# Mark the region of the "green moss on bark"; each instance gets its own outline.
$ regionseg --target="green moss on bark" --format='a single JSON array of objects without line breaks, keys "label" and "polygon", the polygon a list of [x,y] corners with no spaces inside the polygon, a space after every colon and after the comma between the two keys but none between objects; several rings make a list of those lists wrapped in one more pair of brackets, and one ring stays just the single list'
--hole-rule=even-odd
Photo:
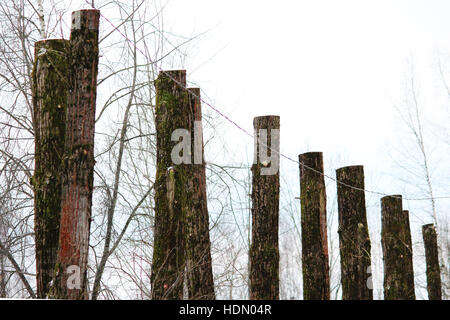
[{"label": "green moss on bark", "polygon": [[68,84],[66,79],[68,67],[68,54],[69,44],[67,40],[55,40],[38,41],[35,46],[35,58],[32,76],[32,92],[35,139],[35,169],[32,181],[34,192],[36,262],[37,284],[37,298],[46,298],[49,292],[49,285],[52,279],[57,255],[59,235],[61,208],[61,175],[62,157],[64,153],[65,121],[65,114],[67,107]]},{"label": "green moss on bark", "polygon": [[[201,123],[202,117],[200,94],[200,88],[189,88],[189,128],[191,132],[191,158],[192,164],[187,167],[187,201],[185,209],[185,226],[187,277],[188,295],[189,299],[198,300],[210,300],[215,299],[214,283],[212,267],[211,248],[209,232],[209,217],[207,204],[206,183],[206,177],[204,157],[202,129],[195,131],[195,120]],[[195,133],[201,144],[200,150],[195,150]],[[195,152],[201,152],[201,163],[195,163]]]},{"label": "green moss on bark", "polygon": [[171,141],[171,135],[175,129],[189,128],[189,99],[188,94],[184,87],[186,82],[186,74],[184,70],[161,72],[155,83],[156,91],[156,119],[157,141],[157,167],[155,183],[155,206],[154,245],[151,277],[152,291],[152,299],[182,299],[185,262],[185,210],[187,199],[186,183],[187,179],[187,169],[185,164],[174,165],[171,158],[171,151],[176,142]]},{"label": "green moss on bark", "polygon": [[[62,185],[61,218],[58,257],[57,261],[58,271],[55,275],[53,297],[60,299],[87,299],[87,266],[89,245],[93,187],[94,162],[94,138],[95,128],[96,90],[99,57],[98,52],[98,41],[100,12],[94,9],[77,11],[72,14],[72,26],[70,38],[69,63],[67,75],[69,90],[66,117],[65,149],[62,170]],[[69,288],[66,283],[70,275],[66,270],[71,265],[79,267],[80,273],[80,287]]]},{"label": "green moss on bark", "polygon": [[381,238],[383,251],[384,269],[384,296],[385,300],[414,300],[415,298],[412,256],[411,236],[409,225],[409,214],[402,209],[402,199],[400,195],[394,196],[386,196],[381,199],[382,216],[382,231]]},{"label": "green moss on bark", "polygon": [[423,225],[422,230],[423,238],[425,250],[427,283],[427,288],[429,300],[442,300],[441,278],[439,262],[438,255],[438,247],[437,236],[435,228],[433,224]]},{"label": "green moss on bark", "polygon": [[[269,175],[264,175],[260,173],[263,166],[260,155],[260,143],[258,138],[256,151],[257,161],[251,168],[252,174],[252,238],[250,252],[250,298],[257,300],[272,300],[279,299],[279,248],[278,241],[279,219],[279,169],[275,174]],[[280,128],[280,118],[277,116],[264,116],[254,118],[254,127],[258,135],[260,129],[267,129],[267,141],[262,142],[273,148],[279,151],[279,145],[274,145],[271,140],[272,130]],[[269,157],[273,151],[268,149]],[[276,155],[279,160],[279,154]]]},{"label": "green moss on bark", "polygon": [[369,300],[373,299],[373,293],[367,282],[370,276],[371,258],[370,252],[371,248],[366,215],[365,197],[364,190],[364,173],[363,166],[349,166],[336,170],[338,203],[340,256],[341,268],[342,300]]}]

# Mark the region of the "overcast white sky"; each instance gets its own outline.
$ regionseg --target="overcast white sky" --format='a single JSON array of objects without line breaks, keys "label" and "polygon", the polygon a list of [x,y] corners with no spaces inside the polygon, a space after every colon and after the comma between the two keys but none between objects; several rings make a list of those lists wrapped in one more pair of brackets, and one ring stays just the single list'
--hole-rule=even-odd
[{"label": "overcast white sky", "polygon": [[[277,114],[281,116],[282,151],[295,158],[300,153],[307,151],[324,151],[327,157],[331,154],[345,155],[350,164],[362,164],[389,174],[390,166],[384,153],[393,145],[400,143],[403,138],[398,131],[398,118],[393,106],[402,98],[405,78],[411,73],[411,65],[421,85],[420,92],[425,100],[441,85],[437,73],[437,62],[450,53],[450,1],[346,1],[252,1],[170,0],[165,12],[166,28],[179,34],[190,35],[212,29],[190,50],[184,67],[188,72],[188,79],[201,86],[211,99],[210,101],[251,132],[253,117],[266,114]],[[443,105],[442,100],[427,99],[425,109],[428,116],[438,115]],[[230,128],[227,136],[242,140],[245,136],[237,130]],[[386,190],[397,194],[401,190]]]}]

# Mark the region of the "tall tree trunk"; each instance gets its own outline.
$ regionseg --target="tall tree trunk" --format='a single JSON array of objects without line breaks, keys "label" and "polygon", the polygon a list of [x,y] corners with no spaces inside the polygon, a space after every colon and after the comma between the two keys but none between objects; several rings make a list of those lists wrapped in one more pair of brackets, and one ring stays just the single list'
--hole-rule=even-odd
[{"label": "tall tree trunk", "polygon": [[69,40],[39,40],[35,45],[35,59],[32,77],[32,95],[34,112],[35,144],[35,169],[32,181],[34,189],[34,209],[36,258],[37,298],[46,298],[49,292],[51,282],[54,272],[58,249],[61,208],[61,169],[66,125],[65,121],[67,105],[68,85],[67,79],[68,67]]},{"label": "tall tree trunk", "polygon": [[327,236],[326,195],[325,185],[323,173],[323,156],[321,152],[310,152],[299,155],[300,166],[301,212],[302,246],[303,291],[304,300],[330,300],[329,264]]},{"label": "tall tree trunk", "polygon": [[[403,218],[405,222],[406,227],[405,240],[406,245],[405,256],[406,281],[413,291],[414,293],[414,283],[413,260],[413,250],[410,225],[409,212],[408,210],[403,210]],[[414,295],[414,300],[415,298],[415,293]]]},{"label": "tall tree trunk", "polygon": [[[263,116],[254,118],[253,124],[255,131],[255,142],[256,146],[255,159],[252,169],[252,236],[250,254],[250,299],[261,300],[272,300],[279,299],[279,249],[278,238],[279,216],[279,190],[280,186],[279,177],[279,140],[280,116]],[[264,169],[273,166],[277,171],[264,173]],[[265,130],[262,137],[260,130]]]},{"label": "tall tree trunk", "polygon": [[209,234],[209,217],[207,204],[206,181],[203,141],[202,116],[200,93],[200,88],[189,88],[190,114],[191,150],[194,150],[192,160],[193,164],[188,167],[188,182],[187,189],[189,194],[186,215],[186,247],[187,265],[188,293],[189,299],[194,299],[211,300],[215,299],[214,284],[212,266],[210,237]]},{"label": "tall tree trunk", "polygon": [[382,232],[381,236],[384,264],[384,296],[385,300],[415,300],[412,254],[411,237],[409,225],[409,213],[402,210],[402,199],[400,195],[381,197],[382,221]]},{"label": "tall tree trunk", "polygon": [[183,285],[185,262],[185,207],[187,203],[187,192],[186,188],[187,176],[187,164],[174,164],[172,160],[172,149],[177,142],[172,141],[172,135],[176,129],[184,129],[189,128],[189,95],[185,88],[186,82],[186,70],[181,70],[161,72],[155,82],[156,90],[156,107],[157,155],[157,167],[155,183],[155,215],[153,256],[151,277],[152,293],[152,299],[183,299]]},{"label": "tall tree trunk", "polygon": [[433,224],[426,224],[428,225],[423,225],[422,230],[424,245],[425,249],[426,263],[427,287],[428,295],[430,300],[442,300],[441,278],[439,262],[438,253],[437,236],[435,228]]},{"label": "tall tree trunk", "polygon": [[54,297],[61,299],[88,299],[87,276],[87,270],[92,200],[94,164],[94,136],[98,63],[98,35],[100,11],[96,10],[82,10],[73,12],[70,45],[70,62],[68,75],[70,92],[68,99],[65,146],[66,150],[64,158],[62,187],[61,220],[58,258],[56,268],[55,288]]},{"label": "tall tree trunk", "polygon": [[372,286],[367,283],[370,275],[371,259],[370,251],[371,247],[366,215],[365,197],[364,188],[364,171],[363,166],[348,166],[336,170],[338,203],[339,227],[338,231],[339,235],[341,270],[342,294],[342,300],[373,300]]}]

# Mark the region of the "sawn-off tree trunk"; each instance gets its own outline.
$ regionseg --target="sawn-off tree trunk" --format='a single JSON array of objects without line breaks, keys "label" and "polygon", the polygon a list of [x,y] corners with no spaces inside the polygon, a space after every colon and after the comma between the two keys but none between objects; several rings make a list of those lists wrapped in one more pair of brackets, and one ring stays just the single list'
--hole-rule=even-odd
[{"label": "sawn-off tree trunk", "polygon": [[310,152],[299,155],[300,167],[300,186],[301,192],[300,196],[301,206],[302,257],[303,285],[303,292],[304,300],[330,300],[330,294],[329,265],[327,235],[326,194],[323,172],[323,156],[321,152]]},{"label": "sawn-off tree trunk", "polygon": [[[252,234],[250,252],[250,299],[255,300],[272,300],[279,299],[279,245],[278,240],[279,218],[279,191],[280,187],[279,176],[279,170],[271,174],[263,174],[262,169],[272,166],[279,167],[279,138],[272,142],[272,132],[280,129],[280,116],[262,116],[254,118],[253,124],[255,131],[255,161],[251,168],[252,174],[252,191],[251,195],[252,203]],[[272,163],[267,161],[261,161],[262,157],[277,157],[276,163]],[[260,136],[260,129],[266,130],[267,141]],[[267,155],[264,155],[261,149],[267,150]]]},{"label": "sawn-off tree trunk", "polygon": [[189,102],[190,120],[189,127],[191,134],[191,160],[192,164],[187,167],[188,172],[187,177],[187,191],[188,193],[186,211],[186,249],[188,292],[189,299],[194,300],[215,300],[214,282],[213,278],[210,237],[209,232],[209,217],[207,204],[206,181],[203,140],[202,114],[200,94],[200,88],[189,88]]},{"label": "sawn-off tree trunk", "polygon": [[176,70],[174,71],[161,71],[155,83],[156,91],[156,107],[155,105],[157,140],[157,166],[155,184],[155,211],[153,256],[151,276],[152,294],[152,299],[183,299],[183,286],[185,263],[185,232],[187,197],[186,185],[187,181],[187,164],[174,164],[171,157],[172,149],[179,141],[171,141],[172,133],[177,129],[184,129],[189,128],[190,106],[188,92],[185,87],[186,83],[186,70]]},{"label": "sawn-off tree trunk", "polygon": [[338,230],[339,238],[341,270],[342,296],[342,300],[372,300],[373,296],[371,278],[371,247],[367,223],[365,199],[364,186],[364,171],[363,166],[348,166],[336,170],[337,185],[338,207],[339,226]]},{"label": "sawn-off tree trunk", "polygon": [[98,62],[98,37],[100,12],[96,10],[81,10],[72,13],[72,25],[71,29],[69,67],[67,76],[69,83],[69,92],[66,121],[65,150],[62,180],[61,224],[60,228],[59,247],[54,288],[54,298],[63,299],[88,299],[87,269],[93,186],[94,162],[94,135]]},{"label": "sawn-off tree trunk", "polygon": [[64,151],[65,125],[67,104],[68,88],[67,74],[68,70],[69,41],[61,39],[41,40],[35,43],[35,58],[32,75],[32,92],[35,145],[35,168],[32,183],[34,191],[34,210],[35,232],[36,262],[37,297],[42,299],[47,297],[54,272],[58,249],[61,208],[61,168]]},{"label": "sawn-off tree trunk", "polygon": [[384,300],[414,300],[415,298],[412,256],[411,234],[409,224],[409,216],[408,212],[402,209],[402,199],[401,195],[394,195],[381,198],[382,224],[381,240],[382,244],[384,265]]},{"label": "sawn-off tree trunk", "polygon": [[442,293],[440,267],[439,265],[438,252],[437,236],[435,228],[433,224],[426,224],[428,225],[423,225],[422,230],[424,244],[425,250],[426,264],[427,288],[429,300],[442,300]]}]

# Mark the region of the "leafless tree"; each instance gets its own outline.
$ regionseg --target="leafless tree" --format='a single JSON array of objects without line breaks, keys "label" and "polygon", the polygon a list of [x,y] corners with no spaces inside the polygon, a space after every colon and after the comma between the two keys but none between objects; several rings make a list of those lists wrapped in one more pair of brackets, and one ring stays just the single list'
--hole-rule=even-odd
[{"label": "leafless tree", "polygon": [[[438,182],[438,175],[434,174],[436,170],[436,156],[431,146],[432,138],[429,122],[426,116],[426,112],[431,106],[426,107],[421,100],[419,86],[416,76],[413,73],[407,78],[405,88],[405,96],[402,103],[395,106],[402,123],[407,131],[405,136],[411,139],[406,138],[403,142],[403,148],[397,148],[396,158],[395,162],[402,171],[401,181],[410,186],[416,189],[415,194],[427,199],[424,203],[429,202],[425,206],[414,208],[427,214],[421,216],[421,212],[414,212],[414,210],[410,210],[412,217],[419,220],[423,224],[430,219],[436,227],[438,235],[439,258],[444,287],[448,285],[449,264],[445,262],[448,255],[448,251],[447,244],[449,235],[448,230],[448,218],[444,212],[439,212],[438,205],[438,201],[444,200],[436,197],[435,188]],[[419,242],[412,245],[420,248],[418,252],[423,252],[423,245],[419,236]],[[443,292],[444,298],[448,297],[447,288],[443,288]],[[421,282],[418,287],[426,288],[426,284]],[[420,258],[424,260],[423,253]]]}]

